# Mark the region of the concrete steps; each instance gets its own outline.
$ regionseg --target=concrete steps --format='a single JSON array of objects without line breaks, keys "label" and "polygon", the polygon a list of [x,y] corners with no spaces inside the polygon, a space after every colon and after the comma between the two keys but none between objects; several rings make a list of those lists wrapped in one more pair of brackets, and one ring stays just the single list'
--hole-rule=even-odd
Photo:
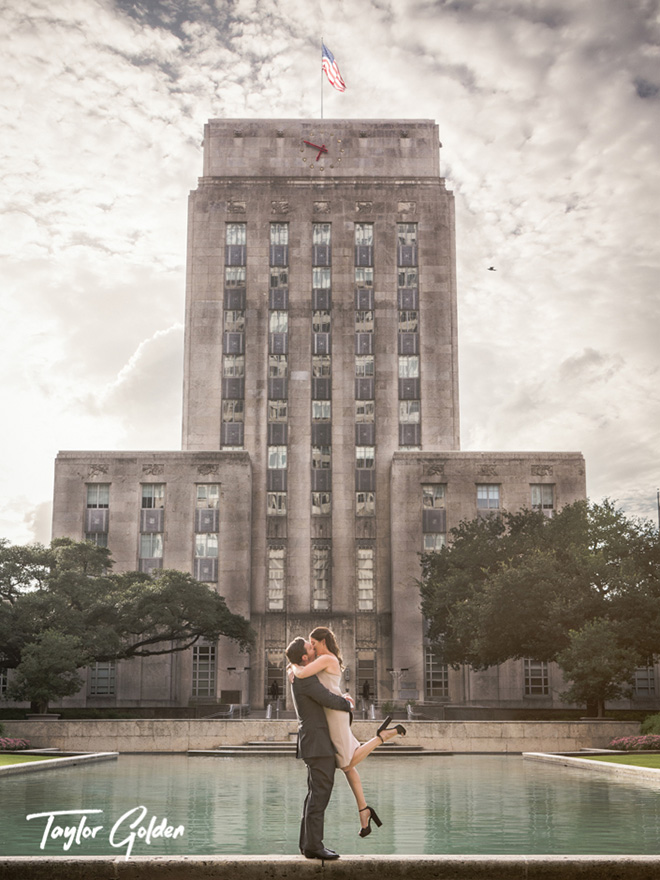
[{"label": "concrete steps", "polygon": [[[265,756],[272,757],[276,755],[289,756],[295,756],[296,746],[295,742],[284,742],[251,742],[239,745],[223,746],[216,749],[204,750],[189,750],[187,754],[192,757],[196,756],[239,757]],[[448,755],[453,754],[446,751],[426,749],[420,746],[410,746],[388,743],[376,748],[372,754],[382,757],[391,756],[401,757],[406,756],[419,756]]]}]

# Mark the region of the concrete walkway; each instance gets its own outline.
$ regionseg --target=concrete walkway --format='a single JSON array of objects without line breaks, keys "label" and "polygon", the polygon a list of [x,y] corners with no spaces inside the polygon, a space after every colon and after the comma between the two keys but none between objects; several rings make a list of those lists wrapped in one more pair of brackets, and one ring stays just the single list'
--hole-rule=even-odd
[{"label": "concrete walkway", "polygon": [[304,880],[327,877],[331,880],[425,880],[592,880],[657,880],[660,873],[660,857],[652,856],[448,856],[344,856],[338,861],[323,863],[298,856],[187,857],[169,858],[134,857],[128,861],[104,857],[70,858],[0,858],[0,877],[4,880],[265,880]]}]

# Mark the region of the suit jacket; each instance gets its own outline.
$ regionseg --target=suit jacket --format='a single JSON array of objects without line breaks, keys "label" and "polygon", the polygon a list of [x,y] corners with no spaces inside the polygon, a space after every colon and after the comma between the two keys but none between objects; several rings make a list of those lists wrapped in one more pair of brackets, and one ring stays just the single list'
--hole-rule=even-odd
[{"label": "suit jacket", "polygon": [[323,707],[351,712],[350,703],[344,698],[331,692],[321,684],[316,675],[305,678],[294,678],[292,685],[293,702],[298,720],[298,735],[296,757],[305,759],[313,757],[334,756],[336,751],[331,740]]}]

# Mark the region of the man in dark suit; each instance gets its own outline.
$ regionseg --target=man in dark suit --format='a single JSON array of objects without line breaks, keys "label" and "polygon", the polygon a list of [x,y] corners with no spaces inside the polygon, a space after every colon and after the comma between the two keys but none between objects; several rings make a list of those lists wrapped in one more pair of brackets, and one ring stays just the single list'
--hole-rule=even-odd
[{"label": "man in dark suit", "polygon": [[[304,802],[299,841],[300,852],[306,857],[333,860],[340,857],[336,852],[325,847],[323,843],[324,815],[332,791],[336,766],[335,749],[330,738],[324,707],[351,712],[352,705],[348,700],[326,689],[315,675],[308,678],[293,678],[292,685],[293,702],[298,720],[298,736],[296,757],[303,758],[308,770],[308,791]],[[313,646],[300,636],[287,647],[286,655],[290,662],[303,666],[315,658]]]}]

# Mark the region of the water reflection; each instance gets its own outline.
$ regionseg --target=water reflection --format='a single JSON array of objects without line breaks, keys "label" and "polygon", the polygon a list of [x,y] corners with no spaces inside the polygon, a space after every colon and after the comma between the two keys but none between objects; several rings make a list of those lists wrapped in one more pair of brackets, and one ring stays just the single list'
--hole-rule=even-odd
[{"label": "water reflection", "polygon": [[[358,838],[359,823],[352,795],[341,773],[336,774],[335,791],[326,815],[326,843],[342,853],[429,854],[657,854],[659,845],[660,809],[656,788],[649,784],[633,784],[602,775],[522,761],[522,757],[456,756],[372,759],[360,766],[367,797],[385,823],[367,839]],[[6,778],[0,782],[4,810],[0,827],[0,851],[8,855],[124,855],[109,844],[110,828],[123,814],[141,804],[147,807],[149,816],[186,829],[180,839],[136,839],[133,855],[296,854],[301,807],[306,787],[305,765],[291,757],[255,758],[226,758],[124,755],[112,762]],[[104,816],[89,821],[105,827],[94,839],[83,840],[64,852],[62,839],[49,840],[44,849],[40,849],[45,820],[25,821],[28,813],[101,808]]]}]

